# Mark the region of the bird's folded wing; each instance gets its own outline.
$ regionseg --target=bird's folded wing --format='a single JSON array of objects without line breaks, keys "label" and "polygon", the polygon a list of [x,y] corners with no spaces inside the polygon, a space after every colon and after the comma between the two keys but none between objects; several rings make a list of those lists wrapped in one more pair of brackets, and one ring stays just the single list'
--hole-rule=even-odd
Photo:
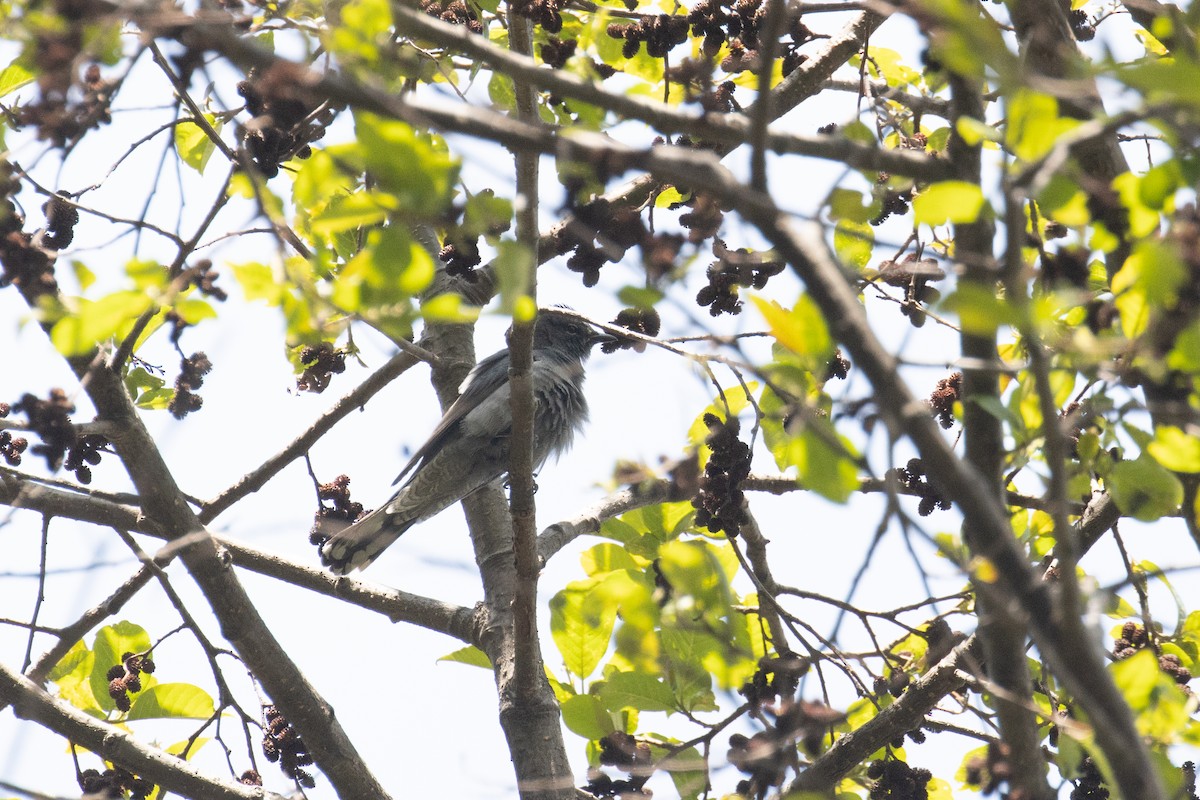
[{"label": "bird's folded wing", "polygon": [[[426,462],[442,449],[458,425],[470,414],[472,419],[470,425],[475,432],[486,430],[487,425],[511,427],[510,414],[507,410],[509,396],[507,387],[509,354],[507,350],[502,350],[479,362],[463,382],[460,395],[447,410],[427,441],[415,452],[394,481],[393,485],[398,484],[418,467]],[[475,412],[491,397],[503,389],[503,407],[498,409],[495,403],[488,403],[486,409],[492,420],[488,423]],[[503,413],[492,412],[494,408]]]}]

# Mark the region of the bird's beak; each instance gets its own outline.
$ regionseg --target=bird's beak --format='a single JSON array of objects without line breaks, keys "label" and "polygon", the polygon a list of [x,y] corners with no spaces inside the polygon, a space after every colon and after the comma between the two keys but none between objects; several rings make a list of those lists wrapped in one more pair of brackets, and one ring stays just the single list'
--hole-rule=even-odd
[{"label": "bird's beak", "polygon": [[618,341],[618,338],[610,334],[602,332],[595,332],[590,335],[588,341],[589,348],[600,344],[610,343]]}]

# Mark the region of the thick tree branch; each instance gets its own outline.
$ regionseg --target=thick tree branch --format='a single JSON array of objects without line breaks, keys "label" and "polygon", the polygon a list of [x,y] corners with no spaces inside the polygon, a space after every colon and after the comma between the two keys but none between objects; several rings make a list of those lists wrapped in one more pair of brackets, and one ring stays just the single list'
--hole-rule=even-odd
[{"label": "thick tree branch", "polygon": [[791,783],[785,794],[803,792],[828,792],[835,788],[842,779],[871,755],[899,736],[919,728],[927,715],[943,697],[962,687],[961,667],[972,660],[970,653],[979,651],[977,637],[971,636],[905,690],[904,694],[866,723],[842,736]]},{"label": "thick tree branch", "polygon": [[33,721],[106,759],[122,766],[176,794],[200,800],[260,800],[264,798],[283,800],[282,796],[254,787],[230,781],[218,780],[204,775],[189,762],[158,749],[142,744],[130,733],[100,721],[71,706],[58,702],[37,684],[0,664],[0,704],[11,704],[18,716]]},{"label": "thick tree branch", "polygon": [[[990,679],[1003,690],[996,693],[996,709],[1002,737],[1010,749],[1012,769],[1010,785],[1029,800],[1051,800],[1056,794],[1047,781],[1048,769],[1040,747],[1038,721],[1023,699],[1032,696],[1033,683],[1025,654],[1027,635],[1025,621],[1012,597],[977,596],[980,624],[978,632]],[[993,370],[963,369],[962,386],[964,458],[986,480],[986,488],[1002,503],[1005,491],[1004,434],[1000,419],[988,410],[987,402],[1000,400],[999,375]],[[961,283],[992,294],[999,277],[992,248],[996,230],[990,219],[981,215],[979,219],[954,226],[954,254],[962,265]],[[954,123],[948,149],[959,179],[979,186],[982,179],[982,147],[969,145],[958,134]],[[960,338],[961,353],[969,362],[986,363],[997,361],[997,325],[985,331],[976,326],[962,331]],[[953,121],[984,118],[983,103],[978,86],[964,78],[950,77]],[[963,537],[974,554],[992,549],[984,538],[990,533],[968,522],[963,527]],[[1020,247],[1009,248],[1019,259]]]}]

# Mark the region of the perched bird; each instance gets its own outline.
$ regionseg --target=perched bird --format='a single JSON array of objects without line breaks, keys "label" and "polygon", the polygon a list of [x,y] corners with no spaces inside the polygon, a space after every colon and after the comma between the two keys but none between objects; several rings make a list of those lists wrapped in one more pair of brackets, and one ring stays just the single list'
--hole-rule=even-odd
[{"label": "perched bird", "polygon": [[[509,468],[509,440],[512,428],[509,375],[510,357],[507,348],[479,362],[464,383],[459,398],[449,407],[428,440],[417,450],[392,485],[408,478],[397,492],[382,506],[328,539],[320,548],[321,562],[337,575],[367,567],[404,532],[506,474]],[[534,324],[532,378],[534,407],[533,458],[535,470],[551,455],[565,451],[588,417],[587,402],[583,393],[584,363],[593,345],[612,338],[596,332],[581,320],[542,310]]]}]

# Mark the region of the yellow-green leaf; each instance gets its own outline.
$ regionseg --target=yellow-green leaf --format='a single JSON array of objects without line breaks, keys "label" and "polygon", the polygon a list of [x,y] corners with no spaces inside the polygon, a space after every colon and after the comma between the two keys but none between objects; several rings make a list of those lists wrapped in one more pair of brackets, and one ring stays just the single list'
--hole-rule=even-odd
[{"label": "yellow-green leaf", "polygon": [[145,689],[134,696],[133,704],[126,717],[127,720],[172,718],[207,719],[214,714],[214,704],[211,696],[201,688],[191,684],[181,683],[162,683]]},{"label": "yellow-green leaf", "polygon": [[1107,483],[1114,500],[1123,513],[1145,522],[1151,522],[1176,512],[1183,499],[1183,487],[1178,478],[1155,460],[1147,455],[1132,461],[1124,461],[1116,465],[1108,476]]},{"label": "yellow-green leaf", "polygon": [[1177,427],[1169,426],[1160,426],[1155,433],[1155,440],[1148,445],[1147,450],[1159,464],[1173,472],[1190,473],[1200,473],[1200,438],[1186,433]]},{"label": "yellow-green leaf", "polygon": [[950,223],[964,223],[976,221],[984,207],[984,199],[982,191],[979,186],[965,181],[946,181],[934,184],[916,196],[912,203],[915,223],[935,226]]},{"label": "yellow-green leaf", "polygon": [[[174,141],[177,152],[183,161],[198,172],[202,173],[216,147],[215,143],[204,128],[192,120],[180,120],[174,127]],[[218,135],[223,124],[214,114],[203,114],[204,119]]]}]

